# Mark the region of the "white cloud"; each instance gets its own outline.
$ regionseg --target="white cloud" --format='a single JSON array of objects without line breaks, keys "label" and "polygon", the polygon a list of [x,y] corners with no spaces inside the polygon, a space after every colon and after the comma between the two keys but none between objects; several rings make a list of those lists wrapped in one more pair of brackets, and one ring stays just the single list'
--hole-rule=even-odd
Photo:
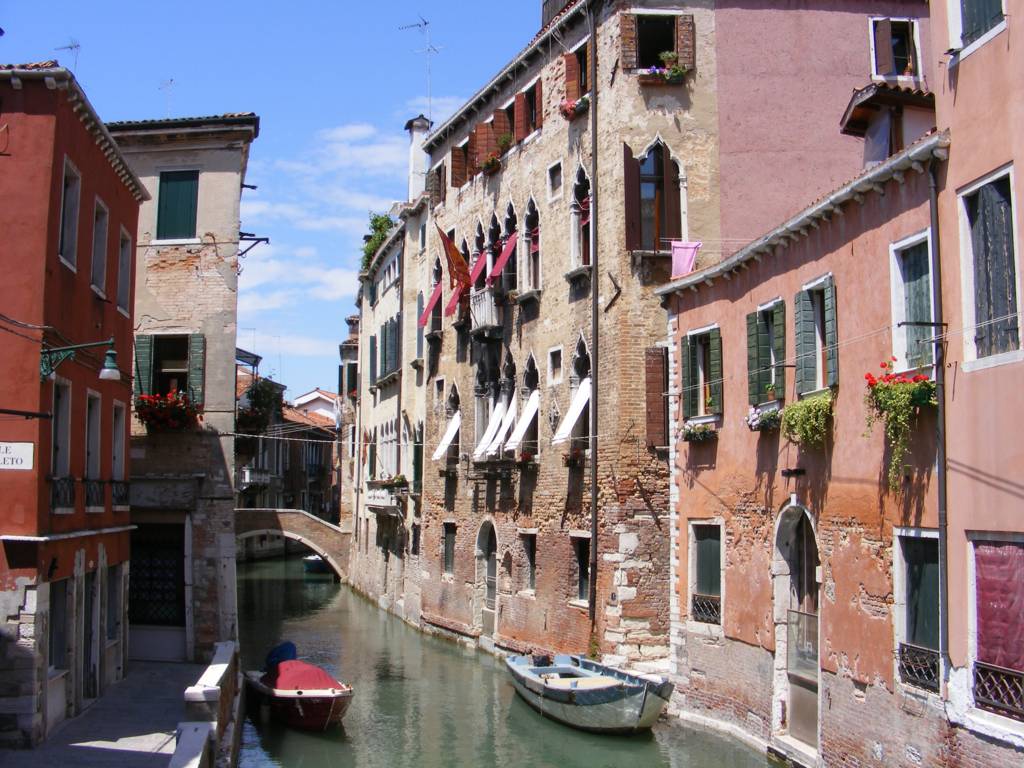
[{"label": "white cloud", "polygon": [[377,134],[377,129],[369,123],[353,123],[319,131],[318,137],[326,141],[343,142],[356,141],[371,138]]},{"label": "white cloud", "polygon": [[435,96],[428,100],[427,96],[420,96],[406,102],[406,107],[410,113],[427,115],[429,111],[435,126],[439,125],[449,118],[458,109],[465,104],[466,100],[460,96]]},{"label": "white cloud", "polygon": [[294,249],[265,246],[255,251],[245,260],[240,278],[239,313],[247,315],[273,310],[299,307],[312,299],[331,302],[354,296],[358,288],[358,272],[324,263],[313,248],[303,247]]},{"label": "white cloud", "polygon": [[262,293],[251,291],[247,291],[240,293],[238,301],[238,314],[245,316],[253,315],[260,312],[278,309],[288,306],[295,301],[297,297],[294,291],[281,290]]}]

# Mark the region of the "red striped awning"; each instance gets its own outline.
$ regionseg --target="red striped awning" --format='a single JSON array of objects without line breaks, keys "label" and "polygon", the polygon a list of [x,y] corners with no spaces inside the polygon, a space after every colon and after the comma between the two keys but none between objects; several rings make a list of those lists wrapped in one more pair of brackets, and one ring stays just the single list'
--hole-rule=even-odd
[{"label": "red striped awning", "polygon": [[435,286],[425,308],[418,321],[418,327],[424,327],[428,324],[433,309],[440,299],[442,291],[442,282],[439,281]]},{"label": "red striped awning", "polygon": [[580,202],[581,214],[580,225],[584,226],[590,223],[590,211],[591,199],[589,195]]},{"label": "red striped awning", "polygon": [[[462,295],[468,286],[461,284],[456,285],[453,295],[445,309],[445,315],[450,316],[455,313]],[[480,253],[470,273],[470,286],[474,284],[486,267],[487,259],[486,253]]]},{"label": "red striped awning", "polygon": [[500,275],[502,271],[515,249],[519,232],[513,232],[506,242],[504,247],[487,278],[488,284],[492,284]]}]

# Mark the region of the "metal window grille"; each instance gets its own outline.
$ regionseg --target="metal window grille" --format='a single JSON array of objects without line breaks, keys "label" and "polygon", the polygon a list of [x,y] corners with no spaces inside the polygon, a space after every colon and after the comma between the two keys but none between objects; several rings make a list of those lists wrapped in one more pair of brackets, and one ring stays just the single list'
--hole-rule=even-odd
[{"label": "metal window grille", "polygon": [[693,593],[691,603],[691,616],[694,621],[712,624],[721,624],[721,613],[720,596]]},{"label": "metal window grille", "polygon": [[1005,668],[981,662],[974,662],[974,691],[975,703],[981,707],[1018,720],[1024,720],[1024,672]]},{"label": "metal window grille", "polygon": [[75,505],[75,481],[73,477],[55,477],[51,479],[51,509],[66,508],[73,508]]},{"label": "metal window grille", "polygon": [[936,650],[906,643],[900,643],[898,649],[899,672],[901,681],[907,684],[935,692],[939,692],[939,679],[940,669],[939,654]]},{"label": "metal window grille", "polygon": [[116,507],[129,506],[129,483],[126,481],[111,481],[112,491],[112,504]]},{"label": "metal window grille", "polygon": [[100,480],[88,480],[84,480],[86,507],[105,507],[105,494],[104,481]]}]

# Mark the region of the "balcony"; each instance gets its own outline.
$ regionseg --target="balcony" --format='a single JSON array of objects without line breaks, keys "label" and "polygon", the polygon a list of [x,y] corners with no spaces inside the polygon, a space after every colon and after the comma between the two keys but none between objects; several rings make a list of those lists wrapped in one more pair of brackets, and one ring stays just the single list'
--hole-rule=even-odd
[{"label": "balcony", "polygon": [[937,693],[939,689],[939,680],[940,668],[938,651],[923,647],[905,643],[900,643],[898,649],[899,674],[902,682],[910,685]]},{"label": "balcony", "polygon": [[474,291],[470,298],[471,331],[472,335],[500,336],[502,332],[501,311],[496,302],[494,294],[489,290]]},{"label": "balcony", "polygon": [[270,483],[270,471],[266,469],[250,467],[246,467],[241,470],[240,490],[245,490],[253,487],[268,486]]},{"label": "balcony", "polygon": [[1024,721],[1024,672],[975,661],[974,668],[974,698],[977,706],[1004,716]]},{"label": "balcony", "polygon": [[66,477],[51,477],[51,510],[69,512],[73,511],[75,506],[75,478],[68,476]]},{"label": "balcony", "polygon": [[95,479],[84,479],[85,499],[85,505],[87,509],[102,511],[105,507],[106,497],[104,481]]},{"label": "balcony", "polygon": [[123,481],[111,480],[112,494],[112,505],[115,510],[125,510],[129,508],[130,504],[129,498],[130,486],[128,482]]}]

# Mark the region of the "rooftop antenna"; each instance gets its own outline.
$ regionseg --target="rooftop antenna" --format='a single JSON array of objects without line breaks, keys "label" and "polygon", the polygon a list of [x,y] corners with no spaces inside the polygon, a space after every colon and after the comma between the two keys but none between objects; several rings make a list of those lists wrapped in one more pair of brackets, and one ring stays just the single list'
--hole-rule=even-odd
[{"label": "rooftop antenna", "polygon": [[78,59],[81,46],[78,40],[74,38],[70,38],[68,44],[63,46],[57,47],[55,51],[62,51],[66,50],[72,52],[74,59],[73,71],[77,72]]},{"label": "rooftop antenna", "polygon": [[173,77],[161,82],[158,89],[165,92],[166,96],[166,117],[171,117],[171,102],[172,90],[174,85],[174,81]]},{"label": "rooftop antenna", "polygon": [[399,30],[419,29],[421,33],[426,34],[426,47],[412,52],[419,54],[425,54],[426,58],[427,80],[427,114],[428,120],[433,121],[432,111],[431,72],[431,57],[440,53],[441,49],[432,44],[431,39],[430,22],[421,16],[419,16],[419,22],[411,24],[400,26]]}]

